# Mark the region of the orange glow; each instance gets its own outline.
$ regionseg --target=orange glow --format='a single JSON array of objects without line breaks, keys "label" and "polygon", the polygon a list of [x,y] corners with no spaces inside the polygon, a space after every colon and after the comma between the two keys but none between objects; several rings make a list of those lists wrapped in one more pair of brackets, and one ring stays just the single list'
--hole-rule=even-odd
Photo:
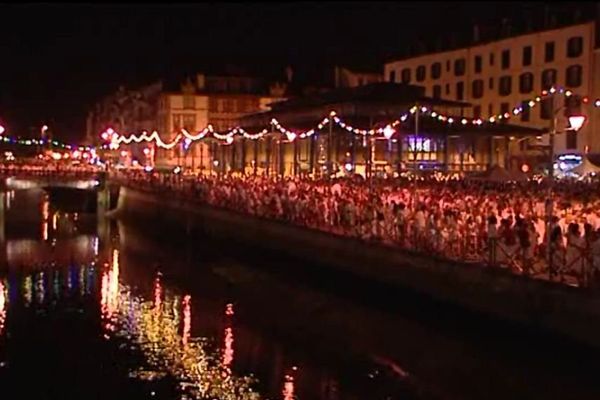
[{"label": "orange glow", "polygon": [[155,311],[157,315],[160,313],[162,301],[161,299],[162,291],[162,287],[160,279],[160,276],[157,276],[155,280],[154,297],[154,305]]},{"label": "orange glow", "polygon": [[224,358],[223,362],[226,367],[230,366],[233,360],[234,351],[233,349],[233,345],[234,339],[233,332],[231,327],[227,327],[225,330],[225,345]]},{"label": "orange glow", "polygon": [[6,300],[5,289],[4,285],[0,280],[0,334],[2,334],[6,317]]},{"label": "orange glow", "polygon": [[[228,325],[225,329],[224,349],[223,356],[223,364],[225,368],[223,375],[223,377],[226,377],[232,373],[230,368],[233,361],[234,352],[233,347],[234,337],[230,319],[228,319]],[[226,316],[233,316],[233,304],[229,303],[226,306],[226,310],[225,312]]]},{"label": "orange glow", "polygon": [[111,269],[104,272],[102,276],[101,293],[101,310],[103,318],[105,321],[105,328],[109,331],[115,330],[112,321],[113,315],[117,312],[118,308],[119,290],[119,251],[114,248],[113,252]]},{"label": "orange glow", "polygon": [[294,394],[295,390],[294,378],[290,375],[286,375],[284,385],[283,392],[282,392],[284,400],[294,400],[295,398]]},{"label": "orange glow", "polygon": [[191,324],[191,295],[186,295],[183,300],[184,308],[183,315],[184,313],[184,321],[183,332],[182,343],[186,346],[190,338]]}]

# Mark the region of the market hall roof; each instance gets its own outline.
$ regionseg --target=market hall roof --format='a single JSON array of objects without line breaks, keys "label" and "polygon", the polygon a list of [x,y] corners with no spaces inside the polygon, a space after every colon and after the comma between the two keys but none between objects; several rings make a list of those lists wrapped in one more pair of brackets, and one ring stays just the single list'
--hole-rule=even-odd
[{"label": "market hall roof", "polygon": [[363,104],[367,103],[376,104],[401,105],[411,105],[417,103],[424,105],[450,107],[469,107],[470,103],[440,99],[424,96],[425,88],[420,86],[401,84],[386,82],[382,82],[350,88],[342,88],[323,91],[306,96],[298,97],[283,101],[270,104],[273,112],[289,111],[309,108],[338,105],[343,104]]}]

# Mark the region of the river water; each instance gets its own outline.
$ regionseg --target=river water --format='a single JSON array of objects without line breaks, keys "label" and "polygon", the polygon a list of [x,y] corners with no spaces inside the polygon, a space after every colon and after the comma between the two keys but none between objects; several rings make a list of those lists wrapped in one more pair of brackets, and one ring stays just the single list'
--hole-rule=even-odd
[{"label": "river water", "polygon": [[133,226],[80,212],[64,198],[54,204],[43,190],[31,190],[1,194],[0,258],[0,399],[305,399],[309,400],[366,399],[600,399],[600,381],[597,377],[598,353],[562,339],[468,316],[450,307],[442,307],[423,297],[371,286],[327,271],[324,266],[304,265],[299,261],[264,252],[239,243],[202,237],[189,238],[145,221]]}]

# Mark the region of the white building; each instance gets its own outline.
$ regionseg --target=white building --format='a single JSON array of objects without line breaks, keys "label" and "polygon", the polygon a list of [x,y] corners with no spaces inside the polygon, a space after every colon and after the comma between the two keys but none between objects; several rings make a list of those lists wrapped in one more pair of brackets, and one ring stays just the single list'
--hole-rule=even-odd
[{"label": "white building", "polygon": [[[580,24],[504,38],[499,40],[447,51],[432,53],[385,63],[384,76],[386,81],[409,83],[424,86],[428,96],[463,101],[473,104],[467,116],[486,118],[501,113],[511,113],[510,123],[538,128],[551,127],[551,98],[517,116],[512,115],[512,110],[554,85],[563,86],[582,96],[589,96],[589,104],[584,104],[574,95],[568,100],[568,108],[571,114],[579,112],[589,117],[586,124],[578,133],[565,133],[555,136],[555,155],[569,154],[600,153],[600,128],[598,116],[600,109],[593,107],[593,99],[600,97],[600,50],[595,47],[596,27],[593,21]],[[558,112],[557,131],[564,132],[568,125],[564,112]],[[520,144],[522,152],[536,144],[547,143],[547,136],[541,140],[534,139]],[[558,108],[562,100],[558,96],[555,100]]]}]

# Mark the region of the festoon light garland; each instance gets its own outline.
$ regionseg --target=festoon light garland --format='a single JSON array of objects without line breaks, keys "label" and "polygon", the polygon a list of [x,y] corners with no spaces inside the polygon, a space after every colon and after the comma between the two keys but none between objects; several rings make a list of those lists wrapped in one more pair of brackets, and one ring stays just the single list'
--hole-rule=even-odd
[{"label": "festoon light garland", "polygon": [[[316,127],[300,133],[293,132],[285,127],[275,118],[270,121],[273,129],[285,135],[289,143],[293,141],[298,137],[302,139],[311,136],[329,124],[333,123],[350,133],[363,136],[382,135],[388,139],[392,137],[397,126],[410,118],[419,110],[420,114],[450,125],[455,124],[480,126],[486,123],[493,124],[521,114],[525,109],[534,107],[547,97],[559,93],[569,97],[575,95],[574,91],[561,87],[553,87],[548,90],[544,90],[538,95],[513,107],[512,113],[507,112],[495,114],[487,118],[475,118],[459,116],[453,116],[435,111],[429,107],[415,105],[401,114],[400,118],[382,127],[375,129],[361,129],[348,124],[333,111],[319,122]],[[194,135],[183,129],[169,142],[164,142],[157,131],[153,131],[149,136],[147,131],[138,136],[134,134],[128,136],[120,135],[110,128],[102,134],[106,140],[106,134],[110,136],[112,148],[117,148],[122,143],[129,144],[133,142],[137,143],[154,141],[159,148],[172,149],[184,138],[191,142],[203,139],[209,135],[228,144],[232,143],[236,135],[252,140],[258,140],[273,131],[266,128],[256,133],[250,133],[240,127],[236,127],[223,134],[214,130],[213,126],[209,125]],[[596,99],[592,105],[596,108],[600,107],[600,99]],[[586,104],[590,101],[586,95],[581,99]]]}]

